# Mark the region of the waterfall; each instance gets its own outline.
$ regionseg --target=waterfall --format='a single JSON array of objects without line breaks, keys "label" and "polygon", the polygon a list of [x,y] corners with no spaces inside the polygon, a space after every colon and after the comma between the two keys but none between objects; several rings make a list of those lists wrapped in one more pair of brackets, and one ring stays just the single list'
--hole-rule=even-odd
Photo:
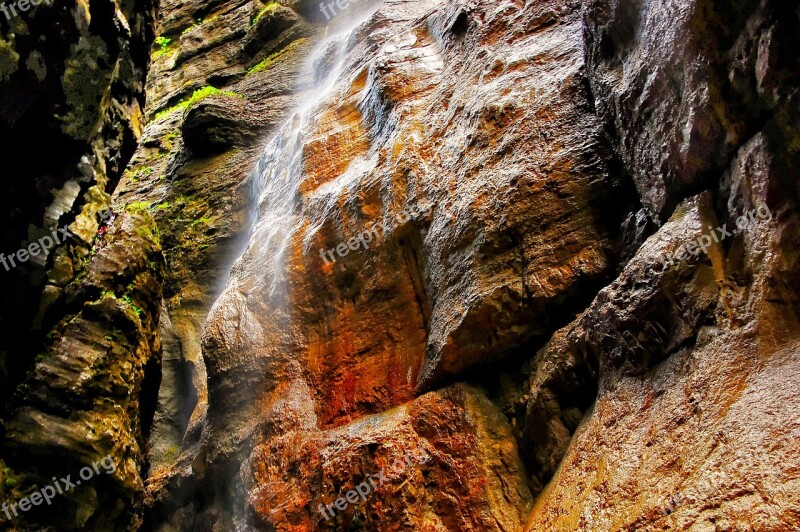
[{"label": "waterfall", "polygon": [[[228,433],[231,445],[244,447],[237,456],[248,456],[249,436],[259,430],[259,423],[267,416],[262,401],[270,382],[290,380],[287,367],[296,363],[282,357],[302,341],[298,339],[302,335],[293,319],[293,308],[286,256],[293,248],[292,241],[309,221],[303,206],[302,193],[304,148],[325,106],[336,100],[334,92],[341,85],[340,78],[347,69],[348,53],[355,44],[358,29],[381,5],[383,1],[366,4],[335,21],[311,53],[305,68],[305,95],[269,140],[260,159],[249,177],[249,225],[243,250],[231,267],[231,274],[209,315],[206,327],[224,328],[226,345],[220,349],[228,354],[223,362],[213,358],[208,363],[211,372],[226,372],[225,380],[236,383],[236,393],[219,399],[234,412],[249,409],[247,433]],[[232,477],[220,479],[237,530],[251,530],[247,515],[239,511],[248,494],[244,479],[232,470]],[[279,340],[266,344],[260,341],[266,328]],[[225,412],[218,412],[218,417],[211,424],[225,425]],[[308,390],[297,394],[310,398],[312,392]],[[260,486],[268,491],[271,486]],[[313,411],[313,404],[306,409]]]},{"label": "waterfall", "polygon": [[291,118],[284,123],[266,147],[250,179],[251,245],[258,247],[248,259],[256,261],[255,266],[261,270],[268,283],[265,287],[271,299],[280,299],[285,286],[284,265],[285,254],[292,236],[301,227],[303,220],[299,187],[302,181],[303,155],[307,132],[311,131],[320,102],[326,102],[334,90],[345,66],[349,41],[355,31],[377,9],[370,9],[362,12],[344,28],[327,35],[315,49],[306,67],[314,81],[314,86],[309,95],[293,112]]}]

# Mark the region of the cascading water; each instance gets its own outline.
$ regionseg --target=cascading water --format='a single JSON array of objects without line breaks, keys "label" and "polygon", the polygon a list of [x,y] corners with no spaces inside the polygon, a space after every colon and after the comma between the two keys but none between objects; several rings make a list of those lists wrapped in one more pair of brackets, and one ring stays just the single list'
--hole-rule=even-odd
[{"label": "cascading water", "polygon": [[304,147],[307,133],[313,129],[312,124],[319,113],[315,112],[320,102],[324,102],[334,89],[344,68],[348,41],[358,26],[372,14],[382,2],[377,2],[373,9],[358,14],[358,18],[350,22],[345,28],[326,36],[314,52],[307,68],[311,71],[315,86],[306,101],[299,105],[290,118],[268,144],[251,177],[251,246],[258,246],[253,257],[269,283],[267,287],[270,298],[280,298],[284,280],[284,254],[292,236],[303,222],[300,203],[299,186],[302,180]]},{"label": "cascading water", "polygon": [[[352,18],[345,20],[343,15],[338,29],[327,34],[313,52],[306,68],[308,78],[312,79],[312,88],[306,92],[309,96],[295,108],[288,119],[268,143],[250,178],[250,222],[248,243],[232,267],[232,274],[214,307],[226,308],[224,301],[237,300],[241,313],[225,316],[224,323],[236,323],[235,327],[241,333],[243,357],[261,356],[265,361],[258,371],[248,370],[244,374],[229,379],[236,384],[238,401],[247,396],[252,399],[249,431],[256,431],[259,423],[265,417],[258,403],[262,400],[266,381],[281,380],[285,375],[273,375],[278,354],[291,351],[290,346],[300,343],[292,317],[290,281],[287,274],[287,255],[292,240],[309,220],[305,218],[300,190],[303,179],[304,147],[323,106],[330,102],[340,77],[345,69],[348,49],[358,27],[372,15],[383,2],[373,2],[350,14]],[[251,530],[247,515],[238,510],[248,493],[239,474],[234,472],[226,488],[231,513],[236,529]],[[281,345],[258,345],[259,332],[264,326],[281,332]],[[241,446],[238,456],[246,457],[250,448],[249,436],[231,435],[234,445]],[[223,370],[237,372],[228,366]]]}]

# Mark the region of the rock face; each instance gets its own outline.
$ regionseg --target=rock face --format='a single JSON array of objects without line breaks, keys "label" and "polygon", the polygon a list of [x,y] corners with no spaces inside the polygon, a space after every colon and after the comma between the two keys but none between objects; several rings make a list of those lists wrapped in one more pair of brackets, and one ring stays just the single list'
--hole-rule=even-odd
[{"label": "rock face", "polygon": [[[96,132],[70,120],[69,134],[87,133],[97,156],[79,168],[113,177],[63,186],[48,212],[79,210],[71,225],[81,243],[58,249],[48,261],[45,295],[36,307],[41,357],[6,372],[21,383],[3,416],[3,496],[10,501],[58,470],[73,471],[108,454],[118,460],[116,470],[60,500],[54,511],[26,514],[15,526],[155,530],[791,530],[800,528],[800,427],[799,226],[800,100],[800,8],[777,0],[639,2],[634,0],[386,0],[318,5],[305,1],[216,0],[208,3],[165,1],[160,6],[151,53],[143,131],[130,165],[121,177],[102,142],[119,142],[122,162],[134,149],[118,140],[135,120]],[[96,216],[111,190],[114,219],[104,225]],[[6,38],[0,49],[12,58],[24,41]],[[17,215],[17,230],[34,216],[29,205]],[[134,36],[149,32],[138,17]],[[138,79],[137,60],[124,79]],[[21,76],[10,66],[0,76]]]},{"label": "rock face", "polygon": [[91,528],[116,529],[133,525],[140,510],[145,438],[151,422],[158,382],[147,381],[146,367],[159,364],[155,356],[159,351],[158,319],[163,277],[163,260],[152,219],[147,214],[128,213],[118,219],[96,245],[99,249],[82,275],[65,288],[66,295],[58,314],[65,316],[52,330],[41,356],[15,399],[10,415],[5,421],[4,458],[8,469],[4,472],[8,480],[11,471],[24,471],[13,475],[13,486],[20,488],[4,491],[4,499],[14,499],[27,495],[31,485],[44,486],[55,473],[76,475],[82,467],[109,456],[116,465],[113,472],[71,492],[55,502],[56,513],[47,510],[25,514],[18,522],[36,523],[35,527],[53,525],[69,529]]},{"label": "rock face", "polygon": [[[531,504],[531,498],[512,433],[502,415],[480,391],[457,385],[424,395],[406,405],[361,419],[358,423],[304,437],[290,433],[253,448],[248,481],[256,487],[249,496],[251,527],[264,528],[295,526],[304,529],[374,529],[401,524],[411,529],[462,530],[520,530]],[[346,493],[357,488],[358,500]]]},{"label": "rock face", "polygon": [[796,6],[761,0],[723,2],[675,0],[657,5],[642,5],[635,0],[588,2],[586,13],[587,55],[591,83],[598,111],[613,132],[615,149],[636,184],[644,206],[665,220],[683,197],[707,189],[712,189],[745,143],[777,117],[776,127],[785,128],[791,115],[791,86],[797,82],[797,59],[780,51],[797,43]]},{"label": "rock face", "polygon": [[144,83],[152,31],[153,3],[148,0],[134,5],[121,2],[89,3],[44,2],[15,10],[6,5],[7,15],[0,17],[0,143],[8,168],[0,178],[3,223],[0,232],[0,245],[6,257],[59,227],[70,226],[75,236],[65,244],[36,255],[14,268],[9,262],[2,270],[3,301],[0,310],[0,374],[3,402],[25,376],[48,331],[37,318],[41,302],[47,303],[74,277],[91,248],[99,223],[97,213],[108,205],[108,198],[133,154],[143,127]]},{"label": "rock face", "polygon": [[[797,277],[798,60],[785,52],[797,44],[798,9],[772,2],[717,3],[677,2],[660,6],[596,1],[586,11],[590,73],[599,111],[608,118],[615,148],[636,183],[644,205],[660,216],[680,202],[667,223],[648,239],[615,282],[601,291],[590,307],[547,346],[543,358],[566,354],[569,360],[594,360],[600,368],[599,395],[567,448],[557,443],[539,446],[561,465],[530,516],[526,529],[654,530],[715,529],[785,530],[798,528],[797,434],[800,427],[796,418],[798,366]],[[695,255],[677,248],[695,242],[709,244]],[[544,394],[537,378],[530,387],[534,397]],[[561,408],[551,408],[546,419],[559,420]],[[702,195],[686,199],[687,192],[707,188]],[[528,419],[537,419],[539,409],[528,407]],[[649,28],[667,28],[667,39]],[[570,400],[561,393],[555,404]]]},{"label": "rock face", "polygon": [[[682,17],[667,19],[670,9],[595,3],[582,12],[574,3],[549,2],[460,6],[435,2],[387,3],[339,41],[324,41],[316,62],[339,75],[332,86],[321,84],[316,101],[280,132],[260,163],[258,217],[252,237],[206,324],[204,349],[209,371],[212,456],[230,472],[223,482],[249,503],[229,510],[237,526],[289,527],[423,527],[411,517],[399,518],[366,500],[329,523],[315,514],[331,465],[357,452],[357,444],[342,438],[333,452],[320,443],[362,426],[371,415],[416,404],[418,395],[458,379],[490,385],[516,431],[530,486],[537,493],[556,475],[528,520],[528,528],[665,526],[659,504],[675,494],[666,482],[641,491],[628,513],[604,515],[631,491],[605,492],[606,481],[626,487],[633,477],[579,465],[576,447],[600,458],[658,450],[638,478],[651,478],[671,465],[679,487],[703,466],[672,455],[682,437],[678,432],[656,448],[649,439],[635,440],[637,417],[619,431],[633,441],[609,454],[614,436],[599,433],[602,401],[628,405],[641,394],[657,426],[670,427],[673,414],[652,407],[660,371],[696,383],[706,373],[678,359],[735,349],[746,357],[740,328],[760,320],[752,301],[769,301],[790,314],[779,320],[794,329],[796,297],[786,290],[751,295],[746,279],[766,274],[763,284],[785,283],[796,275],[791,245],[757,245],[755,240],[793,208],[793,200],[767,195],[789,184],[775,168],[793,169],[797,153],[769,151],[768,145],[793,145],[790,104],[796,97],[796,63],[746,56],[791,48],[797,14],[771,4],[731,10],[692,3],[672,6]],[[741,445],[757,453],[759,441],[732,433],[726,447],[718,443],[728,418],[720,413],[694,436],[722,457]],[[469,522],[431,524],[447,529],[516,529],[508,524]],[[331,485],[333,494],[353,486],[367,467],[355,466]],[[448,492],[419,478],[408,478],[431,500],[446,500]],[[749,223],[735,235],[707,233],[750,213]],[[750,371],[726,372],[722,364],[710,364],[726,384],[748,378]],[[697,513],[706,500],[698,493],[672,512]],[[714,20],[727,28],[712,48],[705,34]],[[764,520],[777,526],[793,526],[790,509]],[[762,146],[749,163],[738,162],[747,141]],[[705,251],[686,260],[682,246],[697,239]],[[786,345],[763,331],[764,351]],[[768,69],[772,89],[759,89],[759,69]],[[507,419],[491,418],[485,430],[503,431]],[[764,255],[782,258],[779,272],[763,264]],[[791,455],[791,429],[784,430],[782,454]],[[520,390],[515,363],[531,374]],[[398,428],[396,437],[409,447],[418,441]],[[717,412],[721,398],[698,390]],[[525,504],[506,499],[498,515]],[[793,219],[784,219],[780,229],[794,235]],[[770,465],[764,471],[791,475],[791,470]],[[631,378],[649,393],[624,388]],[[522,470],[510,469],[500,475],[514,480]],[[665,44],[661,26],[673,31]],[[649,228],[662,226],[645,242]],[[793,426],[785,409],[781,422]],[[625,416],[620,406],[608,415]]]},{"label": "rock face", "polygon": [[[4,502],[3,529],[14,530],[126,529],[140,522],[146,441],[158,388],[159,308],[163,283],[163,259],[152,219],[145,213],[110,211],[110,196],[133,153],[143,128],[144,86],[155,6],[151,2],[121,3],[108,1],[70,3],[34,2],[5,3],[0,21],[0,140],[6,165],[2,177],[2,271],[3,299],[0,305],[0,419],[0,497]],[[54,490],[52,476],[76,478],[88,466],[93,480],[62,495]],[[52,490],[58,496],[44,508],[40,488]]]}]

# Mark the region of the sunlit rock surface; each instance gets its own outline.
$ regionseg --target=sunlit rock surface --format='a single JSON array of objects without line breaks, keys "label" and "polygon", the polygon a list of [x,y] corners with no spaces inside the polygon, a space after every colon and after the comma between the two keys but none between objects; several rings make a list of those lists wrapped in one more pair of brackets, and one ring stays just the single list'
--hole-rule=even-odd
[{"label": "sunlit rock surface", "polygon": [[[322,426],[335,426],[358,415],[392,408],[441,380],[503,356],[558,323],[558,317],[608,274],[614,249],[610,237],[620,222],[620,212],[602,213],[602,205],[615,190],[605,166],[598,121],[594,118],[580,71],[582,60],[580,13],[566,9],[547,24],[541,21],[543,5],[532,7],[521,14],[513,6],[487,5],[469,13],[452,4],[388,3],[339,44],[346,54],[341,74],[327,97],[314,102],[294,167],[285,163],[291,155],[267,161],[271,179],[288,183],[264,194],[257,230],[206,326],[207,356],[215,372],[250,372],[269,387],[269,374],[302,371],[319,397],[314,406]],[[336,248],[378,222],[372,241],[344,257],[322,258],[320,251]],[[296,193],[291,206],[273,221],[270,208]],[[510,21],[524,15],[530,21],[522,33]]]},{"label": "sunlit rock surface", "polygon": [[53,328],[32,371],[11,402],[11,408],[4,424],[4,498],[12,502],[30,494],[30,487],[50,485],[52,475],[71,476],[77,481],[79,469],[107,456],[117,465],[113,474],[98,476],[53,501],[53,509],[35,507],[16,521],[15,525],[30,530],[56,526],[62,529],[122,529],[140,524],[147,431],[151,423],[158,386],[157,373],[160,338],[158,324],[164,265],[153,222],[146,213],[124,212],[95,244],[97,251],[83,274],[66,287],[64,300],[51,310],[61,319]]},{"label": "sunlit rock surface", "polygon": [[[249,496],[254,526],[311,529],[391,528],[400,526],[418,530],[520,530],[532,503],[513,436],[505,418],[480,391],[457,385],[424,395],[408,404],[386,412],[365,417],[335,429],[303,435],[291,432],[254,449],[250,464],[253,485],[257,486]],[[364,482],[368,483],[355,503],[345,495]],[[342,511],[334,505],[341,496],[349,503]]]},{"label": "sunlit rock surface", "polygon": [[[146,90],[147,105],[98,107],[121,111],[119,127],[94,136],[101,158],[76,165],[81,179],[58,184],[45,213],[52,220],[67,212],[77,238],[54,256],[39,311],[41,356],[13,369],[21,383],[4,417],[0,491],[13,499],[54,470],[114,454],[119,470],[16,525],[33,530],[57,521],[64,528],[175,530],[793,530],[799,528],[798,435],[798,169],[800,12],[795,4],[773,0],[670,0],[659,3],[624,0],[399,0],[352,2],[330,19],[310,0],[165,1],[159,7]],[[135,87],[142,49],[132,67],[117,70],[120,82],[104,105]],[[104,228],[95,216],[110,194],[117,220]],[[126,15],[135,47],[151,28]],[[0,45],[1,55],[25,49],[23,37]],[[15,232],[31,218],[24,209],[11,215]],[[121,168],[140,133],[138,147],[124,175]],[[99,161],[112,161],[104,182]]]},{"label": "sunlit rock surface", "polygon": [[[628,189],[610,178],[601,136],[582,69],[581,18],[575,6],[540,3],[521,10],[512,3],[465,7],[442,2],[387,2],[350,33],[323,41],[316,64],[320,87],[311,105],[280,133],[259,167],[261,192],[254,235],[204,328],[204,348],[209,374],[210,415],[214,428],[212,455],[225,455],[258,439],[335,427],[409,402],[418,393],[501,358],[558,328],[612,272],[615,237],[626,209],[603,211],[612,196],[626,201]],[[370,243],[343,256],[323,258],[320,251],[337,247],[376,223],[382,224]],[[427,495],[437,501],[448,495],[432,486]],[[262,481],[255,480],[245,493],[262,492]],[[272,522],[268,506],[260,506],[262,518]],[[259,422],[263,409],[274,414]],[[482,528],[476,521],[463,526]]]},{"label": "sunlit rock surface", "polygon": [[[550,348],[592,360],[601,368],[597,398],[568,446],[552,444],[550,455],[564,456],[552,481],[538,499],[525,529],[610,530],[792,530],[800,527],[797,408],[800,367],[798,357],[798,227],[797,204],[798,150],[798,59],[788,51],[797,45],[799,14],[795,6],[774,2],[712,3],[680,2],[638,7],[637,3],[594,1],[586,13],[598,106],[613,125],[615,143],[647,206],[654,211],[681,202],[668,221],[638,252],[622,273],[564,333],[573,344],[555,343]],[[687,244],[705,235],[721,241],[679,263],[665,262],[665,251],[672,258],[676,244]],[[687,190],[708,187],[703,196],[683,201]],[[557,409],[547,417],[559,420]]]},{"label": "sunlit rock surface", "polygon": [[[749,60],[750,40],[767,33],[773,48],[788,47],[793,37],[779,24],[769,29],[782,7],[752,5],[733,10],[686,2],[676,8],[681,17],[666,19],[669,10],[596,2],[585,8],[570,2],[492,3],[387,2],[348,33],[322,41],[313,64],[318,89],[268,147],[254,177],[257,215],[252,237],[206,323],[203,342],[209,373],[213,460],[244,462],[226,481],[253,509],[232,507],[235,523],[261,522],[279,528],[326,526],[315,507],[324,499],[319,487],[335,455],[353,453],[346,441],[326,452],[318,438],[358,424],[369,415],[415,404],[417,395],[459,379],[496,384],[511,365],[531,355],[516,371],[530,372],[529,383],[495,397],[510,418],[532,491],[542,491],[528,529],[663,526],[669,513],[697,514],[708,499],[696,493],[665,513],[659,505],[704,466],[694,459],[697,445],[718,453],[717,468],[741,445],[758,453],[762,441],[736,434],[719,442],[729,420],[720,403],[734,403],[705,387],[747,381],[751,370],[736,359],[710,363],[728,349],[745,358],[787,347],[796,323],[796,296],[776,285],[777,295],[751,288],[746,279],[769,285],[795,278],[794,239],[793,197],[769,195],[769,186],[782,190],[787,178],[775,170],[794,168],[796,149],[774,155],[769,143],[790,146],[796,90],[786,86],[790,62]],[[640,387],[668,403],[677,390],[662,382],[661,372],[674,381],[697,383],[698,403],[717,413],[693,434],[696,446],[685,446],[679,431],[656,446],[642,434],[640,414],[623,423]],[[727,88],[708,89],[723,58],[705,56],[703,17],[726,23],[721,42],[742,53],[737,67],[744,79],[770,69],[773,86],[760,108],[781,110],[780,119],[756,121]],[[651,446],[655,454],[639,472],[641,482],[672,466],[675,482],[622,490],[632,473],[599,472],[596,462],[624,453],[640,455]],[[702,254],[668,263],[681,246],[764,206],[771,213],[735,235],[716,237]],[[423,525],[372,510],[367,500],[337,526],[367,523],[410,529]],[[658,93],[655,73],[672,69],[693,72],[682,92]],[[640,91],[651,90],[646,106],[661,110],[642,121],[615,101],[637,101]],[[674,413],[655,409],[652,397],[646,400],[652,426],[668,433]],[[678,39],[700,57],[697,70],[678,61]],[[777,414],[784,427],[782,454],[792,456],[789,409]],[[608,414],[623,425],[609,429],[597,419],[604,404],[624,404]],[[632,64],[642,72],[617,80],[609,73],[616,63]],[[795,525],[791,511],[773,512],[763,523]],[[786,231],[785,243],[757,244],[757,234]],[[474,522],[442,525],[448,529],[506,528]],[[771,338],[774,325],[755,327],[760,321],[784,323],[785,338]],[[722,105],[741,113],[740,126],[724,117]],[[330,496],[356,480],[351,473],[333,486]],[[446,500],[446,492],[429,485],[426,497]],[[743,346],[746,324],[754,324],[753,343]],[[754,381],[749,394],[765,393],[766,383]],[[647,234],[671,215],[671,220],[646,241]],[[764,256],[787,258],[771,267]],[[704,364],[678,361],[703,355]],[[791,491],[791,468],[785,466],[786,485]],[[677,132],[684,136],[666,155]],[[710,91],[722,104],[701,98]],[[717,514],[728,518],[744,506]],[[655,28],[673,28],[667,38]]]}]

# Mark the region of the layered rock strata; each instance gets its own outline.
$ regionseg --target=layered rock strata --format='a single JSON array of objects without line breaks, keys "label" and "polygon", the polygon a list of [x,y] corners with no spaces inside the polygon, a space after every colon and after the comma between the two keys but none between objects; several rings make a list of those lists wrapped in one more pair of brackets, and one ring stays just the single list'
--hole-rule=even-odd
[{"label": "layered rock strata", "polygon": [[[0,20],[0,143],[3,153],[0,245],[5,265],[2,271],[3,300],[0,309],[0,390],[2,429],[0,440],[0,498],[4,503],[4,530],[84,529],[126,529],[140,521],[145,462],[143,453],[158,384],[158,302],[161,297],[163,269],[159,244],[151,218],[142,213],[110,211],[110,196],[136,148],[143,126],[144,89],[154,13],[153,2],[120,3],[110,2],[5,2]],[[52,482],[53,475],[76,477],[82,468],[105,459],[116,465],[114,471],[51,501],[52,507],[40,508],[41,498],[26,498]]]},{"label": "layered rock strata", "polygon": [[[414,0],[351,3],[328,21],[311,1],[231,1],[196,3],[162,2],[147,87],[146,127],[132,163],[113,190],[114,222],[103,227],[90,209],[72,225],[84,243],[56,252],[38,322],[51,333],[4,419],[5,483],[16,497],[55,467],[78,467],[111,452],[121,464],[115,473],[63,500],[54,515],[32,514],[19,527],[48,526],[57,515],[69,527],[175,530],[790,530],[798,528],[798,325],[798,127],[800,10],[773,0],[672,0],[656,4],[629,0],[444,1]],[[107,202],[104,185],[93,192],[97,208]],[[63,465],[53,460],[66,450],[73,452]],[[36,458],[42,465],[17,475]],[[70,269],[82,252],[86,264]]]}]

